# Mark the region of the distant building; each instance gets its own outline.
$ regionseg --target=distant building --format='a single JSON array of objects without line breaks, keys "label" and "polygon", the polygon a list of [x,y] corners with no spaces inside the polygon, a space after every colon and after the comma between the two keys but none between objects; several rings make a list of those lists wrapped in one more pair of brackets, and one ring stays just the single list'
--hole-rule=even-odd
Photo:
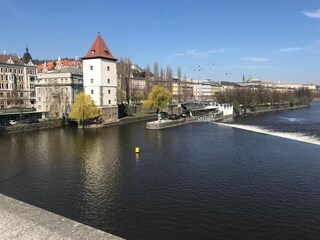
[{"label": "distant building", "polygon": [[84,90],[86,94],[90,94],[94,100],[96,104],[102,111],[102,118],[104,122],[112,122],[118,120],[117,89],[117,69],[116,62],[117,60],[112,54],[105,43],[100,34],[99,34],[89,49],[87,53],[83,58],[83,68]]},{"label": "distant building", "polygon": [[212,83],[206,80],[194,80],[193,83],[193,92],[194,100],[198,100],[200,101],[204,100],[208,100],[212,98],[211,84]]},{"label": "distant building", "polygon": [[76,57],[75,59],[67,59],[69,58],[61,59],[60,56],[57,60],[49,61],[42,60],[42,61],[37,60],[37,71],[40,72],[48,72],[54,70],[58,70],[60,69],[69,67],[74,68],[81,68],[81,70],[83,66],[81,61]]},{"label": "distant building", "polygon": [[68,67],[46,72],[38,73],[36,82],[35,86],[36,96],[36,107],[37,111],[42,112],[42,118],[59,118],[66,117],[75,99],[75,95],[83,89],[83,76],[82,69],[76,68],[72,68]]},{"label": "distant building", "polygon": [[178,78],[174,78],[172,84],[172,91],[173,99],[176,100],[181,101],[185,101],[192,100],[194,97],[194,90],[193,92],[194,83],[192,80],[188,79],[181,79],[180,83],[178,80]]},{"label": "distant building", "polygon": [[20,109],[31,108],[34,106],[35,100],[35,92],[34,85],[36,77],[36,68],[32,62],[32,58],[26,47],[26,51],[21,59],[18,55],[10,55],[5,53],[0,55],[0,109],[18,108]]}]

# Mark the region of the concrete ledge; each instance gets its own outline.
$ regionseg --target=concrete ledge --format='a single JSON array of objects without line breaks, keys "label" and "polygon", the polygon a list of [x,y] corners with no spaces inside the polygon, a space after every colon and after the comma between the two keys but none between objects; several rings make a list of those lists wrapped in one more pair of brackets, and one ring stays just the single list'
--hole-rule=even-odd
[{"label": "concrete ledge", "polygon": [[34,239],[32,240],[45,239],[63,240],[88,239],[107,239],[116,240],[121,238],[96,229],[72,220],[63,217],[58,215],[11,198],[4,195],[0,194],[0,239],[5,240],[9,240],[13,239],[20,240],[27,240]]},{"label": "concrete ledge", "polygon": [[162,120],[158,121],[158,120],[146,123],[146,129],[153,130],[157,130],[162,129],[179,126],[189,123],[190,122],[187,122],[185,118],[181,118],[183,119],[171,120]]}]

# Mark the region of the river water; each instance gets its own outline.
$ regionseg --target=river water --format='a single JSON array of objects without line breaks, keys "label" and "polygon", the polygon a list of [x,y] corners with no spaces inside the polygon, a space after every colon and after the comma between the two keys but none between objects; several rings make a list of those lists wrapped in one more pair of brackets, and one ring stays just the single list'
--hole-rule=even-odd
[{"label": "river water", "polygon": [[[93,130],[68,129],[64,128],[0,136],[0,192],[7,195],[127,239],[320,239],[320,148],[316,145],[231,128],[227,128],[208,123],[193,124],[157,131],[145,130],[145,123],[135,123],[127,125]],[[271,113],[234,120],[242,124],[260,126],[265,128],[276,125],[277,131],[292,131],[301,120],[315,125],[310,132],[309,124],[306,129],[300,128],[300,132],[316,135],[319,130],[319,103],[314,103],[309,109]],[[288,123],[293,128],[281,127],[276,124]],[[138,156],[133,151],[139,145],[141,152]]]}]

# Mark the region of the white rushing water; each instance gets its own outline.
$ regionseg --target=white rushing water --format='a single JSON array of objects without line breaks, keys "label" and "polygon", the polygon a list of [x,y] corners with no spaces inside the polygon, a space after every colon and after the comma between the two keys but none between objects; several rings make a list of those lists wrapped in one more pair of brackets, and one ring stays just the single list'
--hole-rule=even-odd
[{"label": "white rushing water", "polygon": [[254,126],[247,125],[231,124],[214,122],[215,124],[226,127],[230,127],[240,129],[258,133],[270,135],[278,137],[280,137],[293,140],[298,141],[309,143],[317,145],[320,145],[320,140],[316,138],[311,136],[307,136],[302,134],[296,133],[292,133],[276,132],[266,129]]}]

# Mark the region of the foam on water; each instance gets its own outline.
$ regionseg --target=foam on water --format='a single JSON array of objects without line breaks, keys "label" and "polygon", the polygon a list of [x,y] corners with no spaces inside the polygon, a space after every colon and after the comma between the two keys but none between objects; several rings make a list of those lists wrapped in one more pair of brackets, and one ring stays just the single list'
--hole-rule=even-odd
[{"label": "foam on water", "polygon": [[296,118],[292,118],[284,117],[280,116],[280,118],[285,119],[291,122],[294,122],[299,121],[301,120]]},{"label": "foam on water", "polygon": [[311,136],[307,136],[302,134],[296,133],[292,133],[276,132],[266,129],[254,126],[246,125],[232,124],[213,122],[216,124],[222,126],[236,128],[253,132],[270,135],[278,137],[286,138],[287,139],[299,141],[313,144],[318,145],[320,145],[320,140],[316,138]]}]

